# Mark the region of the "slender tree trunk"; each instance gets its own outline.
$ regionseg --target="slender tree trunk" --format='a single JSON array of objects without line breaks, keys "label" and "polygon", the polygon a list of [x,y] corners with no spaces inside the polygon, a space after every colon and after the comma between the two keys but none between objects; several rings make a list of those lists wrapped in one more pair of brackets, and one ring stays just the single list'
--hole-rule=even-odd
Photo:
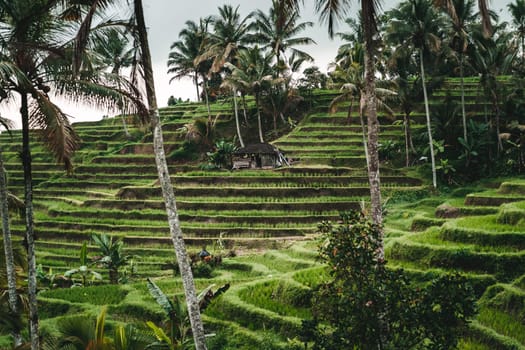
[{"label": "slender tree trunk", "polygon": [[411,157],[410,156],[411,152],[415,154],[415,149],[412,141],[411,130],[410,112],[405,112],[404,117],[404,127],[405,141],[406,163],[406,167],[410,166]]},{"label": "slender tree trunk", "polygon": [[[16,273],[11,235],[9,221],[8,198],[7,193],[6,174],[3,161],[2,151],[0,147],[0,214],[2,217],[3,241],[5,257],[6,270],[8,289],[8,299],[10,312],[14,315],[19,315],[17,290],[16,287]],[[20,333],[17,331],[12,333],[15,347],[22,345],[22,338]]]},{"label": "slender tree trunk", "polygon": [[466,118],[465,103],[465,99],[464,78],[464,57],[463,53],[460,53],[460,75],[461,101],[462,113],[463,129],[464,139],[466,143],[467,141],[467,123]]},{"label": "slender tree trunk", "polygon": [[[381,232],[379,239],[383,241],[381,197],[378,146],[379,124],[377,113],[375,86],[374,38],[376,31],[374,26],[374,22],[371,17],[373,13],[370,7],[373,6],[372,1],[361,1],[362,9],[362,16],[365,17],[363,28],[365,40],[365,96],[368,127],[368,154],[369,160],[368,171],[371,199],[371,212],[372,222],[380,228]],[[384,259],[384,248],[382,243],[377,254],[380,259]]]},{"label": "slender tree trunk", "polygon": [[430,117],[428,97],[426,87],[424,67],[423,60],[423,52],[420,48],[419,52],[420,54],[420,64],[422,83],[424,98],[425,111],[426,115],[427,129],[429,139],[430,155],[431,159],[432,175],[432,179],[433,187],[437,189],[437,183],[436,170],[435,159],[432,134]]},{"label": "slender tree trunk", "polygon": [[362,137],[365,154],[367,169],[368,169],[370,164],[366,136],[366,127],[364,121],[364,109],[365,107],[364,92],[361,92],[359,114],[360,121],[362,132]]},{"label": "slender tree trunk", "polygon": [[22,157],[24,176],[24,201],[25,207],[26,229],[27,260],[28,262],[28,289],[29,315],[31,346],[31,350],[40,350],[39,339],[39,324],[37,302],[36,258],[35,253],[34,219],[33,206],[32,178],[31,163],[31,156],[29,134],[29,120],[28,99],[26,93],[21,93],[21,108],[23,145],[22,152]]},{"label": "slender tree trunk", "polygon": [[163,145],[163,139],[155,92],[151,57],[149,49],[147,34],[142,4],[142,0],[134,0],[134,10],[137,22],[139,36],[142,54],[143,66],[145,83],[150,114],[150,121],[153,134],[154,148],[159,180],[161,186],[166,208],[171,235],[177,259],[185,293],[186,301],[196,350],[207,350],[204,329],[201,318],[198,300],[194,283],[193,276],[189,262],[182,234],[173,187],[171,183]]},{"label": "slender tree trunk", "polygon": [[208,89],[207,84],[208,82],[206,78],[204,76],[203,81],[203,86],[205,98],[205,100],[208,116],[208,120],[211,121],[211,113],[209,100],[208,93]]},{"label": "slender tree trunk", "polygon": [[109,271],[109,275],[110,283],[113,284],[118,284],[119,276],[118,269],[112,268],[110,268]]},{"label": "slender tree trunk", "polygon": [[201,98],[198,83],[198,74],[196,71],[194,74],[194,83],[196,88],[197,100],[199,103],[201,100]]},{"label": "slender tree trunk", "polygon": [[239,118],[238,113],[237,96],[237,92],[235,88],[233,90],[233,94],[234,110],[235,118],[237,133],[241,147],[245,148],[244,143],[242,137],[240,126]]},{"label": "slender tree trunk", "polygon": [[245,122],[247,127],[250,125],[247,116],[247,105],[244,92],[243,94],[242,92],[241,94],[243,106],[243,114]]},{"label": "slender tree trunk", "polygon": [[256,101],[256,107],[257,111],[258,125],[259,139],[261,143],[264,143],[264,141],[262,129],[262,125],[260,109],[259,104],[259,95],[257,92],[255,97]]},{"label": "slender tree trunk", "polygon": [[405,165],[407,168],[410,164],[410,158],[409,139],[409,133],[408,120],[408,116],[405,112],[404,119],[404,126],[405,146]]},{"label": "slender tree trunk", "polygon": [[503,149],[503,144],[501,139],[500,122],[500,109],[499,109],[497,101],[497,97],[495,97],[494,100],[494,105],[496,130],[497,142],[497,148],[498,156]]}]

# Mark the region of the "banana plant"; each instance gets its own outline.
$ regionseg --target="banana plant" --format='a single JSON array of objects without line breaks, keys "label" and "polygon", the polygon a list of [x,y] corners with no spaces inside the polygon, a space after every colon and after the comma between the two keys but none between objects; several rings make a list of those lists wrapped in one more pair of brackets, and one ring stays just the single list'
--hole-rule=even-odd
[{"label": "banana plant", "polygon": [[64,277],[71,279],[73,275],[80,275],[81,281],[82,281],[81,285],[85,287],[88,283],[88,279],[91,275],[91,281],[98,280],[102,280],[102,275],[90,268],[88,261],[87,254],[87,243],[88,242],[84,241],[80,251],[80,267],[73,269],[69,270],[64,273]]},{"label": "banana plant", "polygon": [[192,338],[190,332],[191,329],[187,311],[184,303],[176,296],[173,297],[173,301],[169,299],[167,295],[149,278],[147,280],[147,286],[150,293],[158,304],[166,314],[168,318],[167,324],[166,322],[169,335],[167,335],[165,330],[151,322],[147,322],[148,327],[152,330],[157,340],[157,342],[151,345],[154,348],[166,348],[166,346],[171,350],[187,349],[192,347]]}]

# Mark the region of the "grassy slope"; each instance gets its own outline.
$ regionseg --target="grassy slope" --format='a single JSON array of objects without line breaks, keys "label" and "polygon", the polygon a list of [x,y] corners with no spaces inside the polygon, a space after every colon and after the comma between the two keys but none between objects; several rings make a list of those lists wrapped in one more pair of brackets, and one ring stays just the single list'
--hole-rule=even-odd
[{"label": "grassy slope", "polygon": [[[254,343],[273,344],[275,348],[284,347],[287,339],[295,336],[302,318],[308,317],[308,299],[311,287],[325,278],[324,270],[315,261],[316,241],[307,240],[317,221],[336,218],[337,211],[344,208],[358,208],[367,195],[342,194],[341,190],[366,186],[359,129],[348,127],[344,112],[331,116],[322,113],[316,113],[302,121],[294,131],[274,142],[298,162],[288,171],[244,171],[239,173],[203,172],[192,166],[176,164],[171,165],[174,183],[179,191],[188,191],[188,196],[179,197],[181,213],[189,243],[197,245],[190,251],[197,252],[199,244],[207,244],[214,255],[232,251],[247,252],[239,257],[225,259],[223,265],[214,271],[212,278],[196,278],[197,287],[202,290],[210,284],[220,285],[230,283],[232,288],[204,314],[208,327],[228,336],[215,339],[216,348],[250,348]],[[38,262],[59,272],[77,266],[79,244],[93,232],[107,233],[127,237],[128,252],[137,256],[134,262],[135,270],[127,271],[130,281],[127,285],[43,292],[41,309],[44,328],[53,331],[57,322],[68,313],[97,314],[101,304],[109,304],[110,322],[159,321],[163,314],[148,294],[143,279],[151,276],[168,294],[182,294],[180,283],[166,267],[173,259],[161,202],[155,186],[155,171],[150,152],[149,135],[143,130],[132,128],[132,140],[125,140],[118,120],[107,120],[100,123],[83,123],[76,126],[83,142],[77,157],[77,170],[73,177],[64,177],[41,146],[35,147],[35,165],[37,217],[40,236]],[[422,199],[427,195],[415,178],[406,183],[398,170],[383,168],[386,197],[391,197],[386,225],[388,255],[392,266],[402,267],[424,279],[435,274],[459,269],[471,277],[480,296],[480,315],[461,345],[463,349],[510,349],[523,347],[525,330],[519,320],[523,312],[524,279],[520,267],[524,226],[523,182],[510,179],[499,188],[473,195],[445,196]],[[193,117],[203,114],[204,108],[191,105],[166,109],[163,113],[166,124],[168,151],[175,149],[181,142],[175,131]],[[20,174],[16,165],[17,140],[9,141],[4,138],[2,142],[13,154],[7,164],[14,192],[21,190]],[[445,202],[467,217],[452,219],[436,217],[435,208]],[[401,138],[399,126],[384,127],[383,138]],[[13,220],[14,232],[23,234],[22,223]],[[215,112],[227,115],[231,111],[217,104]],[[190,192],[191,188],[206,189],[197,197]],[[124,187],[130,197],[118,197]],[[293,192],[287,197],[286,192],[304,189],[303,195]],[[493,203],[494,197],[509,204]],[[326,188],[334,188],[335,192],[326,192]],[[107,295],[119,296],[108,300]]]}]

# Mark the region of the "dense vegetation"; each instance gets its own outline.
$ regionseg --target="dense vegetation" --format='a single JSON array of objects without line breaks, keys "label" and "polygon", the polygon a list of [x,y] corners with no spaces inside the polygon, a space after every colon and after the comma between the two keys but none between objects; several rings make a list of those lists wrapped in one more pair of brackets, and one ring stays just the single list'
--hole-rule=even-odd
[{"label": "dense vegetation", "polygon": [[[421,346],[451,347],[460,334],[460,349],[522,349],[525,345],[523,317],[524,276],[525,182],[518,177],[524,169],[523,23],[525,4],[518,0],[511,6],[513,26],[495,22],[489,36],[478,23],[472,1],[457,0],[443,13],[428,0],[408,0],[376,20],[383,41],[375,43],[379,76],[374,93],[381,129],[378,144],[370,143],[369,90],[365,77],[366,55],[361,21],[348,19],[351,31],[339,35],[349,43],[342,47],[328,76],[311,67],[296,81],[291,76],[310,56],[295,45],[311,43],[299,35],[306,26],[286,2],[274,1],[269,12],[259,11],[243,19],[233,6],[221,6],[218,15],[187,24],[169,59],[170,74],[193,77],[203,103],[172,102],[172,106],[160,110],[164,138],[163,145],[177,197],[178,216],[189,252],[187,261],[201,295],[199,304],[211,349],[337,347],[320,333],[308,334],[313,317],[325,332],[347,320],[327,318],[334,303],[312,302],[314,293],[325,302],[335,298],[315,292],[327,284],[330,274],[318,257],[317,224],[323,220],[338,221],[340,211],[356,209],[371,215],[369,171],[374,160],[366,150],[379,145],[382,209],[386,222],[376,242],[386,258],[375,283],[412,280],[401,300],[441,299],[446,292],[457,291],[458,304],[448,309],[470,318],[470,285],[479,305],[475,319],[452,329],[413,328],[388,341],[395,347],[410,338]],[[0,2],[1,21],[25,38],[1,34],[1,100],[17,93],[22,96],[21,120],[34,123],[0,137],[8,191],[10,219],[4,210],[4,247],[8,247],[7,223],[13,236],[13,262],[8,260],[10,248],[0,262],[0,285],[3,291],[15,289],[23,301],[14,312],[7,292],[2,294],[0,347],[11,347],[11,334],[26,339],[25,304],[42,319],[43,348],[80,348],[184,348],[194,346],[182,297],[186,289],[179,276],[184,275],[170,245],[163,195],[153,155],[158,153],[156,134],[135,120],[145,116],[146,103],[125,68],[134,68],[137,45],[126,21],[106,22],[107,32],[90,23],[85,2],[22,1]],[[121,108],[120,117],[71,125],[51,100],[51,89]],[[246,169],[230,172],[232,152],[239,146],[268,140],[284,152],[293,165],[272,170]],[[444,303],[411,309],[413,318],[432,319]],[[377,314],[390,319],[394,330],[404,321],[382,311],[362,314],[373,322]],[[46,41],[65,27],[71,29],[62,42]],[[92,2],[92,10],[101,16],[110,2]],[[387,294],[377,300],[409,312]],[[13,209],[22,202],[12,195],[24,197],[26,209],[19,218]],[[16,265],[16,286],[11,289],[9,267]],[[32,278],[37,282],[38,303],[31,300]],[[356,337],[360,329],[353,324],[345,339]],[[19,50],[31,46],[36,61]],[[66,174],[55,162],[56,157],[70,168]],[[363,302],[373,288],[357,292]],[[24,10],[37,12],[41,17],[19,15]],[[356,279],[338,281],[346,286],[356,286]],[[360,303],[346,305],[353,316]],[[357,344],[366,349],[369,336]],[[37,102],[31,110],[25,100]],[[92,25],[93,33],[81,31]],[[20,154],[25,165],[21,171]]]}]

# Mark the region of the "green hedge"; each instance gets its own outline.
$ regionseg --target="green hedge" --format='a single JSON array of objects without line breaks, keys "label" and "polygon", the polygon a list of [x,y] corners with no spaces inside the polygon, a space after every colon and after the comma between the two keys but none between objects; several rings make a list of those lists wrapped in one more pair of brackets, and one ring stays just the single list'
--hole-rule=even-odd
[{"label": "green hedge", "polygon": [[442,227],[440,231],[440,237],[444,240],[474,244],[487,247],[502,246],[512,247],[518,249],[525,249],[525,233],[515,232],[496,232],[484,231],[483,228],[467,228],[459,227],[452,222],[447,222]]},{"label": "green hedge", "polygon": [[420,244],[411,244],[394,242],[391,247],[387,251],[387,258],[392,259],[397,259],[405,261],[419,262],[428,267],[438,267],[493,274],[498,278],[506,281],[514,279],[525,272],[525,252],[517,253],[500,254],[494,253],[480,253],[465,249],[452,248],[448,249]]},{"label": "green hedge", "polygon": [[258,331],[262,329],[271,330],[285,337],[294,337],[299,333],[301,326],[299,318],[280,316],[274,312],[260,308],[244,302],[236,295],[236,291],[229,291],[227,294],[219,298],[206,309],[206,314],[219,319],[231,320],[250,330]]},{"label": "green hedge", "polygon": [[525,346],[513,339],[502,335],[498,333],[494,330],[490,328],[483,326],[479,322],[473,321],[470,325],[469,332],[472,336],[480,341],[484,344],[488,345],[493,350],[525,350]]}]

